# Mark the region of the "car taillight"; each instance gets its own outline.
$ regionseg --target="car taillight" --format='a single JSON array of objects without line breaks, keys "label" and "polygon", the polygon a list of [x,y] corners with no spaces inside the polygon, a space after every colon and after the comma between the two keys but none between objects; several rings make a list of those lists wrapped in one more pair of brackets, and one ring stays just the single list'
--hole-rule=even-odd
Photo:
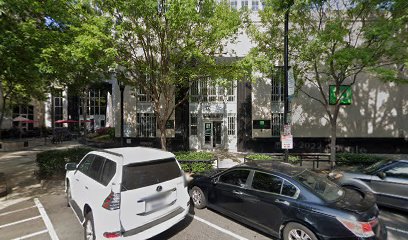
[{"label": "car taillight", "polygon": [[373,231],[372,227],[376,225],[377,221],[375,220],[374,220],[370,222],[362,222],[345,219],[337,217],[337,220],[341,222],[343,225],[355,235],[358,237],[371,237],[375,235]]},{"label": "car taillight", "polygon": [[102,205],[102,207],[108,210],[115,210],[120,209],[120,193],[114,193],[112,191],[104,201]]},{"label": "car taillight", "polygon": [[103,236],[106,238],[116,238],[121,236],[121,233],[119,232],[107,232],[103,233]]}]

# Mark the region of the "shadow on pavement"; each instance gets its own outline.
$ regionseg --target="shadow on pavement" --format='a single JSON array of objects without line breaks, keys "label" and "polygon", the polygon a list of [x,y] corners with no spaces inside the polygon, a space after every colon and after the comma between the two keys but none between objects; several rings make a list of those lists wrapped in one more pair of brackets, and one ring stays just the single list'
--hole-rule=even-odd
[{"label": "shadow on pavement", "polygon": [[[162,233],[152,238],[149,239],[152,240],[157,240],[168,239],[176,235],[185,229],[190,225],[193,220],[193,218],[187,215],[184,219],[169,229]],[[195,214],[193,205],[192,201],[190,201],[189,212],[189,214],[193,215]]]}]

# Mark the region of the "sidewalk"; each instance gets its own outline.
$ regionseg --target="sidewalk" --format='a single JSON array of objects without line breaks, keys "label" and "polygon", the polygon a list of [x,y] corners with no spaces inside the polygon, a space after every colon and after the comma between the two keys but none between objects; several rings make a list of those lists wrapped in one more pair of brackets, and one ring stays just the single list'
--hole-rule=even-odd
[{"label": "sidewalk", "polygon": [[41,184],[36,177],[37,166],[35,160],[38,153],[48,150],[61,149],[82,146],[75,141],[69,141],[59,144],[51,144],[35,146],[21,151],[5,152],[0,153],[0,172],[4,173],[7,186],[11,191],[4,197],[0,197],[0,209],[16,202],[23,201],[27,199],[45,194],[52,194],[58,190],[60,190],[63,185],[61,185],[61,181],[47,181],[47,184]]}]

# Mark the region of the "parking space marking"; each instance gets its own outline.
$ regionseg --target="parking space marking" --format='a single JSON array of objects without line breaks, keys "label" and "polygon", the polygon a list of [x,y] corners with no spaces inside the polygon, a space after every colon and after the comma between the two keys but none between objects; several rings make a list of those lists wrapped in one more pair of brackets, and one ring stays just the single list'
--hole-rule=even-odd
[{"label": "parking space marking", "polygon": [[242,240],[247,240],[249,239],[240,236],[230,231],[218,226],[199,217],[191,214],[187,214],[194,219],[195,219],[212,227],[220,231],[237,239]]},{"label": "parking space marking", "polygon": [[32,206],[30,207],[29,207],[17,210],[7,212],[3,213],[0,214],[0,217],[6,215],[14,213],[23,211],[33,208],[37,207],[36,206]]},{"label": "parking space marking", "polygon": [[390,230],[402,233],[407,234],[408,234],[408,231],[403,230],[391,227],[387,226],[385,227],[389,230]]},{"label": "parking space marking", "polygon": [[48,231],[47,229],[33,233],[20,237],[13,239],[14,240],[21,240],[26,239],[39,235],[49,232]]},{"label": "parking space marking", "polygon": [[30,218],[25,219],[18,221],[2,225],[0,225],[0,229],[11,226],[21,223],[27,222],[33,220],[40,218],[41,218],[41,215],[40,215]]},{"label": "parking space marking", "polygon": [[35,197],[34,201],[40,213],[47,228],[50,236],[52,240],[59,240],[59,239],[51,222],[43,206],[37,197],[36,199]]}]

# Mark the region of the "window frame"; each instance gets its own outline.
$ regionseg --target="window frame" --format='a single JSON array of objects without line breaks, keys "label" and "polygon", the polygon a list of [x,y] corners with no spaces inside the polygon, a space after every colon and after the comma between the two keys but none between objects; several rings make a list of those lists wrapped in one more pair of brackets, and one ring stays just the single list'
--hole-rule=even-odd
[{"label": "window frame", "polygon": [[[92,154],[88,154],[85,156],[84,157],[80,162],[78,165],[77,170],[74,172],[77,173],[78,171],[87,176],[88,176],[88,173],[86,172],[81,171],[80,168],[80,167],[84,162],[88,156],[92,157],[90,165],[91,164],[92,164],[93,161],[96,155],[97,154],[90,153]],[[89,169],[88,167],[87,172]]]},{"label": "window frame", "polygon": [[91,172],[86,173],[85,175],[91,179],[92,179],[97,182],[103,185],[101,182],[102,171],[105,164],[106,158],[100,155],[94,154],[94,157],[91,164],[90,169],[92,165],[97,157],[101,158],[102,159],[101,162],[101,167],[99,169],[98,173],[96,174],[96,178],[93,178],[89,173]]},{"label": "window frame", "polygon": [[389,166],[388,166],[381,171],[377,171],[380,172],[384,172],[386,174],[386,178],[392,178],[401,179],[405,179],[407,178],[403,178],[390,175],[387,174],[388,171],[401,166],[406,166],[408,169],[408,163],[400,162],[395,162],[395,163]]},{"label": "window frame", "polygon": [[[236,187],[244,189],[248,189],[248,187],[250,182],[251,176],[251,169],[241,168],[237,169],[232,169],[222,173],[215,178],[217,183],[220,184],[230,186]],[[241,170],[248,171],[248,175],[246,180],[244,186],[240,186],[227,183],[223,182],[220,181],[220,178],[224,175],[234,171],[243,171]]]},{"label": "window frame", "polygon": [[[248,187],[250,190],[260,192],[288,198],[295,199],[295,200],[299,198],[301,192],[299,188],[300,187],[298,187],[290,181],[282,177],[275,174],[274,174],[259,170],[253,170],[253,171]],[[282,179],[282,183],[280,191],[280,193],[275,193],[261,190],[253,188],[252,185],[255,175],[257,172],[269,175]],[[283,195],[282,192],[285,181],[290,184],[296,188],[296,191],[294,195],[292,196]]]},{"label": "window frame", "polygon": [[[105,157],[104,156],[104,160],[100,173],[100,178],[99,176],[100,180],[98,182],[102,184],[102,185],[106,187],[107,186],[108,186],[111,181],[112,181],[115,176],[117,172],[118,166],[118,164],[114,161]],[[107,183],[106,185],[102,182],[102,178],[106,164],[109,160],[110,162],[114,163],[115,169],[115,170],[113,175]]]}]

